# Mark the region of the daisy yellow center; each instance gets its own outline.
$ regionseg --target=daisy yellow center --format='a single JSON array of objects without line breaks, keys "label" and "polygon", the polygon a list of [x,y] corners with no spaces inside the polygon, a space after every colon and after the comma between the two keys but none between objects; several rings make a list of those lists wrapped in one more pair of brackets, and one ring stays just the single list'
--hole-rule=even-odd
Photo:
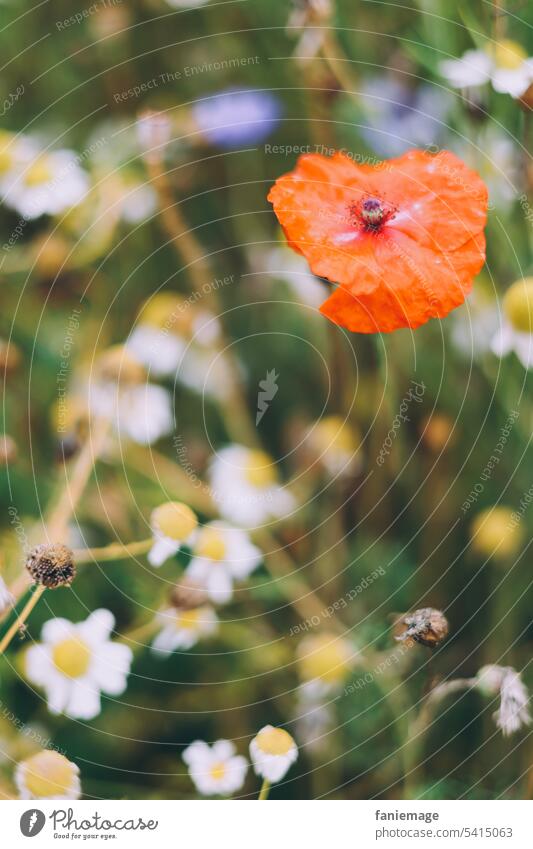
[{"label": "daisy yellow center", "polygon": [[14,158],[10,151],[4,149],[0,151],[0,174],[4,174],[9,171],[12,167],[14,163]]},{"label": "daisy yellow center", "polygon": [[191,609],[192,610],[181,611],[176,618],[176,623],[178,628],[188,630],[194,630],[198,628],[200,618],[201,608]]},{"label": "daisy yellow center", "polygon": [[24,181],[28,187],[37,187],[47,183],[51,180],[53,175],[48,160],[44,157],[38,157],[26,171],[24,177]]},{"label": "daisy yellow center", "polygon": [[533,333],[533,277],[529,277],[524,280],[514,283],[507,291],[503,300],[503,309],[508,320],[516,331],[528,333]]},{"label": "daisy yellow center", "polygon": [[43,751],[25,761],[25,768],[24,782],[31,795],[38,798],[48,798],[54,796],[63,796],[71,788],[76,770],[75,766],[62,755],[55,751]]},{"label": "daisy yellow center", "polygon": [[266,488],[275,484],[277,479],[274,461],[269,455],[261,451],[250,451],[248,455],[245,471],[245,478],[253,486],[259,488]]},{"label": "daisy yellow center", "polygon": [[205,528],[202,532],[195,550],[196,555],[202,557],[216,561],[220,561],[224,559],[226,553],[226,549],[223,535],[220,530],[213,528]]},{"label": "daisy yellow center", "polygon": [[336,449],[342,452],[353,452],[356,447],[356,442],[352,428],[339,416],[330,416],[321,420],[316,426],[315,431],[316,439],[319,445],[323,450]]},{"label": "daisy yellow center", "polygon": [[286,755],[294,746],[294,741],[290,734],[283,729],[277,728],[265,728],[260,731],[256,738],[257,746],[266,754],[278,756]]},{"label": "daisy yellow center", "polygon": [[192,510],[185,504],[178,502],[168,502],[155,509],[152,515],[152,522],[154,527],[164,536],[177,541],[186,540],[192,533],[196,529],[198,521],[196,516]]},{"label": "daisy yellow center", "polygon": [[53,662],[57,670],[67,677],[74,678],[78,678],[82,676],[86,673],[90,663],[91,657],[91,651],[87,644],[78,638],[70,638],[56,644],[53,648],[52,656]]},{"label": "daisy yellow center", "polygon": [[142,305],[139,315],[139,323],[165,329],[169,332],[180,333],[187,333],[191,327],[194,311],[191,307],[191,304],[184,300],[180,300],[174,293],[159,293],[151,298]]},{"label": "daisy yellow center", "polygon": [[213,780],[217,781],[221,781],[224,777],[226,772],[226,767],[224,762],[220,761],[213,764],[210,769],[210,776]]},{"label": "daisy yellow center", "polygon": [[492,57],[497,67],[507,71],[514,71],[522,65],[527,58],[527,54],[522,45],[507,38],[500,41],[496,42],[491,52]]}]

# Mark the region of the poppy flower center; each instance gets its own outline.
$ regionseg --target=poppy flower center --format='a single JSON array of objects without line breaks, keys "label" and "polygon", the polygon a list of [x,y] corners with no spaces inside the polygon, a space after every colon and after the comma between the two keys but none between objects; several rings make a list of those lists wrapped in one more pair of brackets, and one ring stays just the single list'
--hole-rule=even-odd
[{"label": "poppy flower center", "polygon": [[380,198],[373,196],[365,198],[361,201],[350,206],[350,214],[352,222],[357,226],[370,233],[376,233],[380,232],[384,224],[395,214],[396,210]]}]

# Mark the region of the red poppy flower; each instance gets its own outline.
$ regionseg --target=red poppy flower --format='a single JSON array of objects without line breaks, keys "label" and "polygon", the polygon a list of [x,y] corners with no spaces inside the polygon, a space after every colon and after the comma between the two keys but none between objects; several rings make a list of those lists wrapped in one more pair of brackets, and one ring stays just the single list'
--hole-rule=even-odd
[{"label": "red poppy flower", "polygon": [[321,312],[337,324],[357,332],[388,332],[404,327],[415,328],[435,317],[443,317],[463,302],[485,260],[485,240],[483,231],[486,223],[487,189],[481,178],[452,153],[443,151],[435,155],[415,150],[376,166],[358,165],[339,152],[330,158],[317,154],[300,156],[295,169],[277,180],[268,196],[292,248],[304,254],[315,274],[339,285],[321,307]]}]

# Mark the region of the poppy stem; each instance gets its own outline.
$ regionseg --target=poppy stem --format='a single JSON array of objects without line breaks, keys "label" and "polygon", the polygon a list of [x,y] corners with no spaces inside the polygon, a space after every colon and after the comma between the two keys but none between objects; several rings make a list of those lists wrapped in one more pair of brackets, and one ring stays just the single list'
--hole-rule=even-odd
[{"label": "poppy stem", "polygon": [[259,795],[257,800],[267,800],[269,795],[271,785],[269,781],[265,778],[263,781]]}]

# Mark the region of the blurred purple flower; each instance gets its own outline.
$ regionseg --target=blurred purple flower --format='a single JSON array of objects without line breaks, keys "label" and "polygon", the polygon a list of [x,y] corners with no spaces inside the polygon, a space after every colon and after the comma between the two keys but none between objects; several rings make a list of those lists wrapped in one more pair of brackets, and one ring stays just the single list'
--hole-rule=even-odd
[{"label": "blurred purple flower", "polygon": [[193,104],[193,113],[197,124],[206,139],[212,144],[227,148],[237,147],[243,144],[257,143],[266,138],[275,128],[279,122],[282,112],[281,102],[274,95],[264,90],[230,88]]},{"label": "blurred purple flower", "polygon": [[377,77],[365,82],[361,92],[361,101],[368,125],[361,129],[362,135],[375,152],[386,157],[399,155],[411,146],[416,147],[426,147],[434,144],[447,132],[446,117],[452,105],[452,99],[449,94],[432,85],[422,85],[415,89],[407,86],[397,80],[385,77]]}]

